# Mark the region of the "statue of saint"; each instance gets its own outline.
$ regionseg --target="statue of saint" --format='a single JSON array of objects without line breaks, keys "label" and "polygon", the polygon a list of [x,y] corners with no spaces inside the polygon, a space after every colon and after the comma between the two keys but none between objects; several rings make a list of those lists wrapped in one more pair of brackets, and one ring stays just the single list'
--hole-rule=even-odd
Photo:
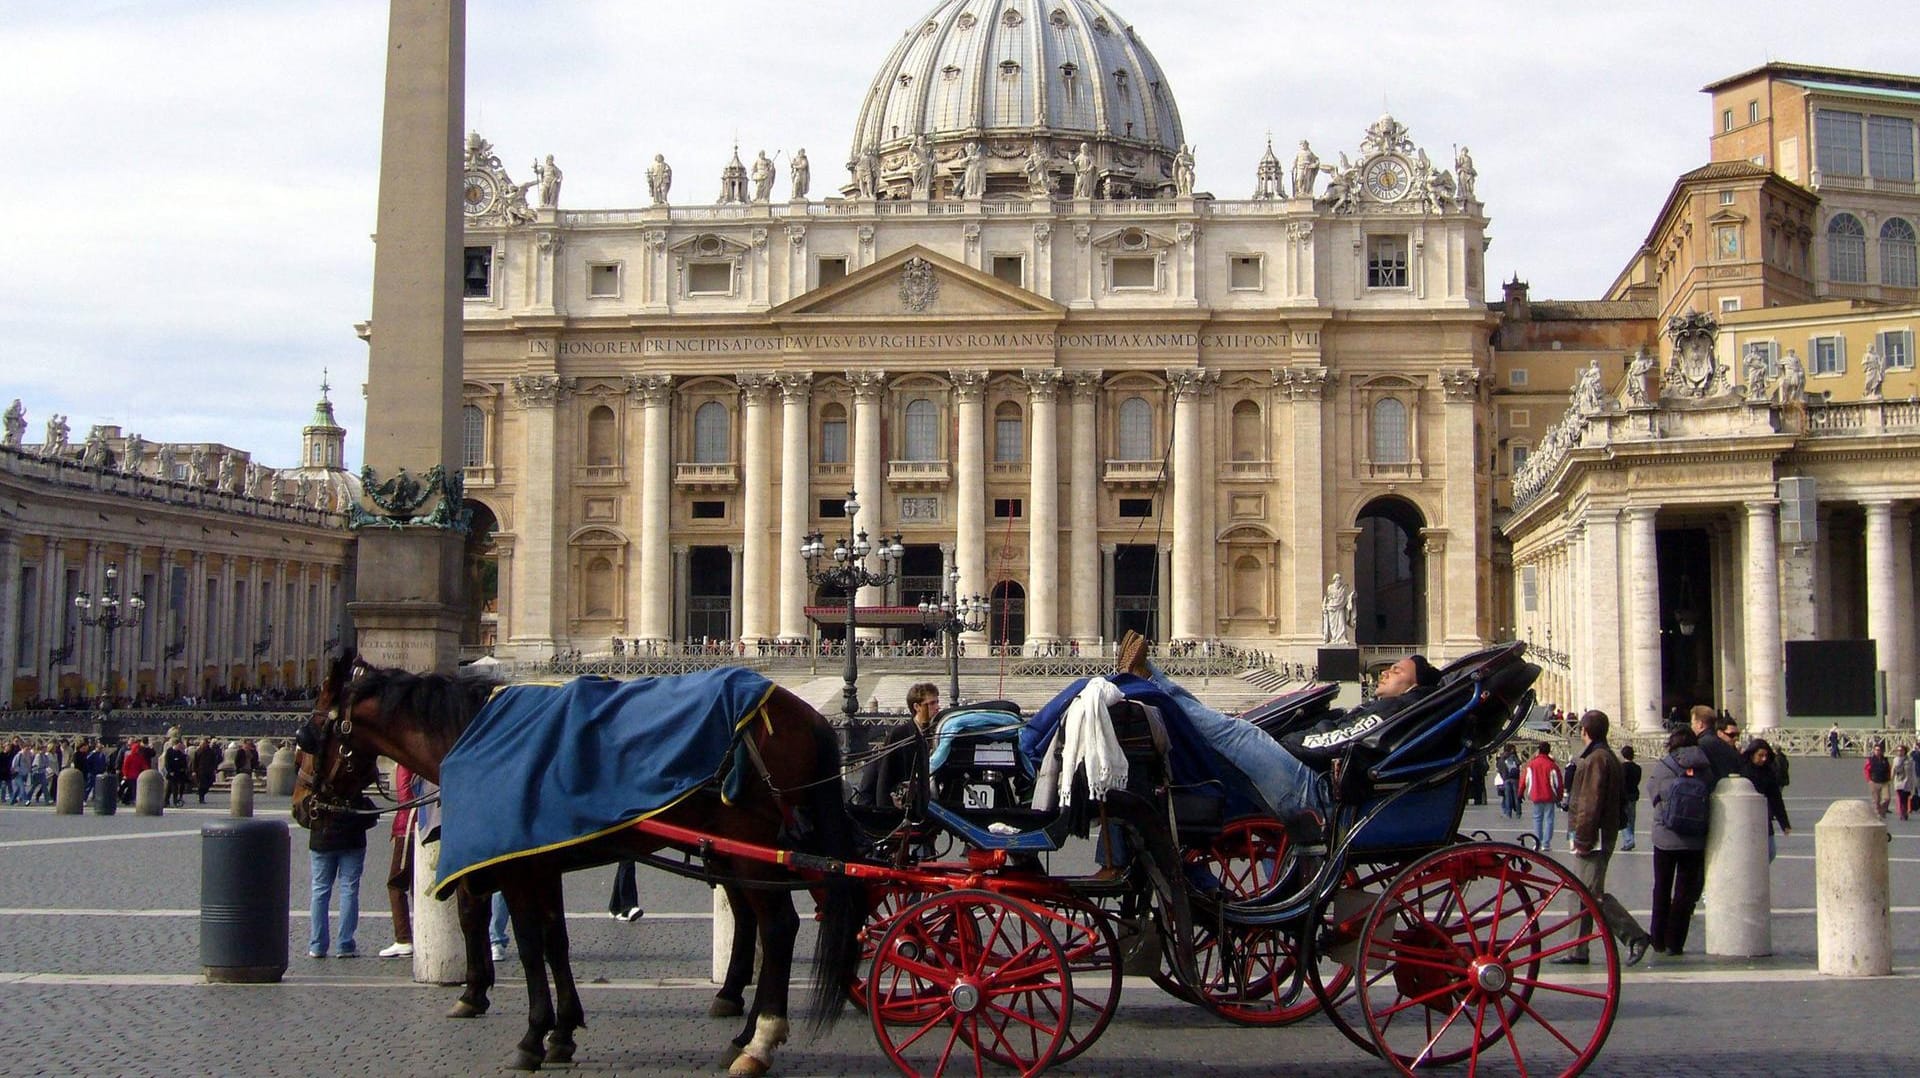
[{"label": "statue of saint", "polygon": [[977,140],[968,143],[965,153],[962,176],[962,196],[967,199],[980,199],[985,193],[987,176],[986,157],[981,145]]},{"label": "statue of saint", "polygon": [[1477,173],[1469,148],[1463,144],[1457,152],[1454,172],[1455,176],[1457,196],[1460,203],[1465,204],[1475,200],[1475,184]]},{"label": "statue of saint", "polygon": [[108,465],[110,454],[104,431],[96,424],[90,430],[83,447],[82,464],[88,467],[104,469]]},{"label": "statue of saint", "polygon": [[126,438],[120,462],[120,469],[123,473],[137,475],[142,473],[141,465],[147,444],[140,434],[134,432]]},{"label": "statue of saint", "polygon": [[1743,361],[1743,379],[1746,395],[1749,400],[1761,400],[1767,396],[1768,364],[1765,350],[1757,344],[1749,344],[1745,350]]},{"label": "statue of saint", "polygon": [[1301,140],[1293,162],[1291,179],[1294,197],[1312,198],[1321,168],[1319,158],[1314,153],[1306,140]]},{"label": "statue of saint", "polygon": [[162,443],[159,447],[156,454],[156,467],[157,477],[164,482],[172,482],[176,480],[177,464],[177,452],[173,444]]},{"label": "statue of saint", "polygon": [[556,208],[558,203],[563,176],[552,155],[547,154],[543,163],[536,160],[532,167],[538,187],[539,204],[543,208]]},{"label": "statue of saint", "polygon": [[1355,594],[1337,571],[1327,587],[1323,600],[1323,632],[1324,642],[1330,645],[1352,643],[1349,634],[1355,615]]},{"label": "statue of saint", "polygon": [[1863,398],[1869,400],[1877,400],[1882,398],[1884,380],[1886,373],[1886,365],[1874,346],[1870,345],[1863,358],[1861,364],[1863,379]]},{"label": "statue of saint", "polygon": [[1092,199],[1095,193],[1097,168],[1088,142],[1082,142],[1078,151],[1073,160],[1075,177],[1074,198],[1079,199]]},{"label": "statue of saint", "polygon": [[853,171],[857,198],[867,200],[877,199],[880,167],[877,151],[872,146],[862,149],[851,166]]},{"label": "statue of saint", "polygon": [[770,202],[775,175],[775,168],[765,151],[760,150],[749,174],[754,186],[752,200],[756,202]]},{"label": "statue of saint", "polygon": [[46,425],[46,433],[42,451],[48,455],[56,455],[66,448],[70,432],[66,416],[61,414],[56,414],[50,417]]},{"label": "statue of saint", "polygon": [[223,455],[218,466],[217,473],[216,488],[224,492],[237,492],[239,485],[239,470],[237,457],[229,453]]},{"label": "statue of saint", "polygon": [[810,165],[805,149],[801,147],[791,160],[789,169],[792,190],[791,197],[793,201],[804,201],[807,197],[810,185]]},{"label": "statue of saint", "polygon": [[192,487],[206,487],[212,477],[212,463],[208,452],[203,448],[195,448],[189,456],[187,481]]},{"label": "statue of saint", "polygon": [[911,146],[910,153],[912,192],[914,199],[926,200],[931,198],[935,167],[933,155],[924,134],[917,134]]},{"label": "statue of saint", "polygon": [[1177,197],[1189,197],[1193,194],[1195,179],[1195,161],[1194,148],[1189,144],[1183,144],[1173,160],[1173,176]]},{"label": "statue of saint", "polygon": [[656,154],[653,163],[648,169],[646,175],[650,197],[654,206],[667,205],[673,175],[671,168],[666,162],[663,154]]},{"label": "statue of saint", "polygon": [[1632,357],[1627,374],[1626,389],[1630,406],[1645,407],[1650,403],[1649,392],[1649,382],[1654,363],[1652,353],[1643,347]]},{"label": "statue of saint", "polygon": [[11,447],[19,447],[22,443],[27,426],[22,400],[16,398],[4,413],[4,445]]},{"label": "statue of saint", "polygon": [[1599,362],[1596,357],[1580,372],[1573,394],[1573,405],[1580,414],[1589,415],[1601,411],[1603,406],[1603,392],[1601,384],[1602,375],[1599,366]]},{"label": "statue of saint", "polygon": [[1781,370],[1776,387],[1776,395],[1780,405],[1804,404],[1806,375],[1803,363],[1791,348],[1781,362]]},{"label": "statue of saint", "polygon": [[1028,181],[1029,193],[1035,197],[1047,197],[1051,195],[1050,182],[1048,174],[1048,158],[1039,141],[1035,140],[1022,169]]}]

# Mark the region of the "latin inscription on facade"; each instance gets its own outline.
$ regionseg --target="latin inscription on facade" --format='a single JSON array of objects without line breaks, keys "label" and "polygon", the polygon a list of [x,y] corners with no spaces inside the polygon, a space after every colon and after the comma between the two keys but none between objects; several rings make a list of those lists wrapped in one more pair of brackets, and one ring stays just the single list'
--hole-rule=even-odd
[{"label": "latin inscription on facade", "polygon": [[853,352],[926,353],[1055,350],[1114,352],[1208,349],[1230,351],[1275,352],[1294,347],[1317,347],[1319,331],[1258,333],[1140,332],[1069,332],[1035,331],[938,333],[887,332],[847,334],[790,334],[699,337],[655,337],[529,342],[533,356],[586,357],[724,355],[775,355],[786,353]]}]

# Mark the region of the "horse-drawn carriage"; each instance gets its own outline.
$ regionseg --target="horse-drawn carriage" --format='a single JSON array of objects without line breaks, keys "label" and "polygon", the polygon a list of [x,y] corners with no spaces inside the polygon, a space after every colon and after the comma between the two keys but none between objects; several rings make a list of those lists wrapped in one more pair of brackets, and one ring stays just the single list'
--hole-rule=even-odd
[{"label": "horse-drawn carriage", "polygon": [[[816,979],[816,992],[842,992],[865,1010],[880,1047],[904,1074],[1005,1068],[1030,1075],[1090,1050],[1114,1017],[1127,969],[1147,971],[1164,990],[1237,1024],[1281,1026],[1324,1012],[1353,1042],[1401,1070],[1466,1061],[1471,1072],[1578,1074],[1596,1057],[1614,1021],[1620,966],[1597,901],[1565,868],[1534,850],[1459,834],[1470,768],[1514,734],[1527,713],[1537,672],[1517,644],[1486,649],[1445,667],[1433,691],[1398,712],[1340,721],[1327,686],[1294,693],[1244,716],[1278,739],[1309,746],[1331,799],[1325,820],[1277,819],[1231,764],[1209,754],[1150,681],[1113,706],[1104,719],[1125,763],[1125,778],[1109,787],[1081,771],[1054,776],[1067,807],[1033,807],[1035,725],[1008,705],[949,711],[932,731],[925,764],[897,804],[855,810],[865,841],[851,850],[806,851],[783,829],[773,839],[666,812],[627,822],[620,837],[643,858],[675,872],[712,878],[775,866],[839,893],[823,902],[821,966],[843,974]],[[1069,837],[1096,827],[1108,871],[1057,876],[1047,864]],[[826,780],[774,774],[759,749],[742,768],[779,794]],[[763,1068],[770,1046],[753,1015],[785,1014],[784,983],[777,1004],[757,1003],[742,1039]],[[860,928],[850,943],[845,933],[849,882],[858,884]],[[1590,968],[1552,966],[1553,958],[1593,951]],[[787,972],[764,968],[758,993]],[[760,872],[763,889],[782,885]]]}]

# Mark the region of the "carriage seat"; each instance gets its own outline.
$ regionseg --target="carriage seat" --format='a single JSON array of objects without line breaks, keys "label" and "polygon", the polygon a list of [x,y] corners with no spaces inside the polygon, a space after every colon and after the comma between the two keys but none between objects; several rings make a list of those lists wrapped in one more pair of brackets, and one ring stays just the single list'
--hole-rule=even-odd
[{"label": "carriage seat", "polygon": [[1333,699],[1340,693],[1338,684],[1317,684],[1276,697],[1241,713],[1238,717],[1252,723],[1278,740],[1289,734],[1313,725],[1327,717]]}]

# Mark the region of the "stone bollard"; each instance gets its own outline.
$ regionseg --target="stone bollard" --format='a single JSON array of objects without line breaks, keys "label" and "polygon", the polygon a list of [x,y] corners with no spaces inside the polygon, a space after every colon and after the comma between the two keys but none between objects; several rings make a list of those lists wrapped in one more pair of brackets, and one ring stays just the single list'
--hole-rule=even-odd
[{"label": "stone bollard", "polygon": [[69,766],[58,772],[55,778],[55,812],[59,815],[79,815],[83,813],[85,787],[83,774],[75,767]]},{"label": "stone bollard", "polygon": [[1748,779],[1733,775],[1719,782],[1712,797],[1705,872],[1711,890],[1706,921],[1706,954],[1747,958],[1771,954],[1771,898],[1769,864],[1767,854],[1767,804]]},{"label": "stone bollard", "polygon": [[240,772],[233,777],[230,793],[229,817],[244,818],[253,816],[254,792],[252,775]]},{"label": "stone bollard", "polygon": [[139,775],[135,782],[135,792],[134,805],[136,816],[162,816],[166,789],[166,780],[159,770],[150,768]]},{"label": "stone bollard", "polygon": [[466,954],[456,900],[438,901],[429,896],[436,876],[441,843],[422,843],[417,828],[412,836],[414,865],[411,899],[411,926],[413,947],[413,980],[418,983],[445,985],[461,983],[465,980]]},{"label": "stone bollard", "polygon": [[711,980],[718,985],[724,983],[730,962],[735,930],[735,920],[725,889],[716,886],[712,888],[711,962],[710,967]]},{"label": "stone bollard", "polygon": [[1834,802],[1815,828],[1816,898],[1819,973],[1834,976],[1884,976],[1892,973],[1892,937],[1889,853],[1890,836],[1886,825],[1865,800],[1849,799]]},{"label": "stone bollard", "polygon": [[297,769],[293,749],[283,744],[274,754],[266,770],[265,791],[268,795],[278,797],[290,797],[294,790]]}]

